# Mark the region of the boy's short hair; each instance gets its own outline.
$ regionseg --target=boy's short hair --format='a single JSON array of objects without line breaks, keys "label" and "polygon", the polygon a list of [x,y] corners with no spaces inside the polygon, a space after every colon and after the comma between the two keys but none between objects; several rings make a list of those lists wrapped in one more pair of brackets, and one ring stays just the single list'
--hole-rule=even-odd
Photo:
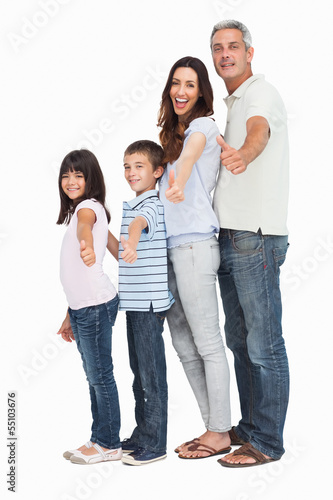
[{"label": "boy's short hair", "polygon": [[161,146],[154,142],[149,140],[138,140],[129,145],[124,152],[124,156],[133,154],[138,153],[145,155],[148,159],[152,166],[154,171],[160,166],[164,167],[163,160],[164,156],[164,152]]}]

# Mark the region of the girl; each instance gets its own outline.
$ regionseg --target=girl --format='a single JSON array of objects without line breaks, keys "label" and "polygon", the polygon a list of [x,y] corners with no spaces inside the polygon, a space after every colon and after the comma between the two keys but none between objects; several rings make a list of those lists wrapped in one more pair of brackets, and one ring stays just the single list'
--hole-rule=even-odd
[{"label": "girl", "polygon": [[114,379],[111,352],[111,336],[118,309],[118,295],[109,278],[103,273],[102,264],[108,240],[111,253],[117,257],[118,241],[112,235],[108,236],[108,223],[111,217],[105,206],[105,187],[103,175],[97,159],[89,150],[77,150],[67,154],[60,167],[59,180],[59,187],[61,207],[57,224],[68,224],[61,250],[60,277],[69,305],[67,316],[59,332],[68,343],[75,339],[80,354],[89,385],[93,423],[92,424],[90,441],[78,449],[65,452],[64,457],[74,463],[89,464],[105,461],[122,459],[122,452],[119,436],[120,422],[120,414],[117,387]]},{"label": "girl", "polygon": [[184,57],[175,63],[170,72],[162,97],[158,124],[161,128],[159,136],[165,155],[167,167],[160,184],[160,196],[165,208],[169,265],[169,287],[176,300],[167,316],[173,344],[177,352],[198,403],[206,429],[203,435],[176,448],[181,459],[202,458],[231,451],[228,431],[230,427],[229,370],[219,326],[216,277],[220,262],[219,247],[215,233],[219,232],[219,223],[212,208],[211,193],[215,185],[220,163],[220,148],[216,141],[219,131],[213,119],[209,118],[213,113],[213,94],[205,65],[198,58]]}]

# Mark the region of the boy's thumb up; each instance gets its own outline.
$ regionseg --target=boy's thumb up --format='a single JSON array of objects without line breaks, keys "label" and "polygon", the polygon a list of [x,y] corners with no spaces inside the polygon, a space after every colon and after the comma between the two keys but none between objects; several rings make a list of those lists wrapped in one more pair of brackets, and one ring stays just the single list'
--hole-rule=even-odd
[{"label": "boy's thumb up", "polygon": [[86,248],[86,244],[85,240],[81,240],[80,243],[80,250],[81,252],[85,250]]},{"label": "boy's thumb up", "polygon": [[121,235],[121,239],[120,237],[122,247],[124,248],[122,249],[125,249],[127,245],[127,241],[123,235]]}]

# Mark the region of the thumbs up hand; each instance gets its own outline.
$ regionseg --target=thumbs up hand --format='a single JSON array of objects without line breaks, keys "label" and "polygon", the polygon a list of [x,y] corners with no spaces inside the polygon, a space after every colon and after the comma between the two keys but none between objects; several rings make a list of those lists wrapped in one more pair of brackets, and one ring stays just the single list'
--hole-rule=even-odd
[{"label": "thumbs up hand", "polygon": [[178,184],[176,179],[175,178],[175,174],[174,170],[170,170],[168,182],[169,186],[169,188],[167,189],[165,194],[167,199],[171,202],[176,204],[185,200],[185,198],[183,190]]},{"label": "thumbs up hand", "polygon": [[86,244],[85,240],[81,240],[80,243],[80,255],[84,263],[87,267],[90,267],[95,264],[96,260],[96,256],[93,248],[86,245]]},{"label": "thumbs up hand", "polygon": [[131,244],[130,237],[127,241],[123,235],[120,236],[121,244],[124,250],[121,254],[121,258],[126,262],[132,264],[137,260],[137,255],[136,248]]},{"label": "thumbs up hand", "polygon": [[235,175],[242,173],[246,170],[248,164],[246,161],[244,156],[241,151],[231,147],[228,143],[226,143],[223,137],[220,135],[215,138],[222,149],[222,152],[220,156],[222,164],[225,168]]}]

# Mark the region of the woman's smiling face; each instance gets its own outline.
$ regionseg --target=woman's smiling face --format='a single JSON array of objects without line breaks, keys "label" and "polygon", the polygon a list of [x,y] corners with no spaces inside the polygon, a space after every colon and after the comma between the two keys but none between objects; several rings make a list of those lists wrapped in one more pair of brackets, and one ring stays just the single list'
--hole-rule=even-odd
[{"label": "woman's smiling face", "polygon": [[170,92],[169,93],[175,113],[177,114],[180,121],[185,121],[201,95],[198,78],[196,71],[189,67],[180,67],[175,70],[173,75]]}]

